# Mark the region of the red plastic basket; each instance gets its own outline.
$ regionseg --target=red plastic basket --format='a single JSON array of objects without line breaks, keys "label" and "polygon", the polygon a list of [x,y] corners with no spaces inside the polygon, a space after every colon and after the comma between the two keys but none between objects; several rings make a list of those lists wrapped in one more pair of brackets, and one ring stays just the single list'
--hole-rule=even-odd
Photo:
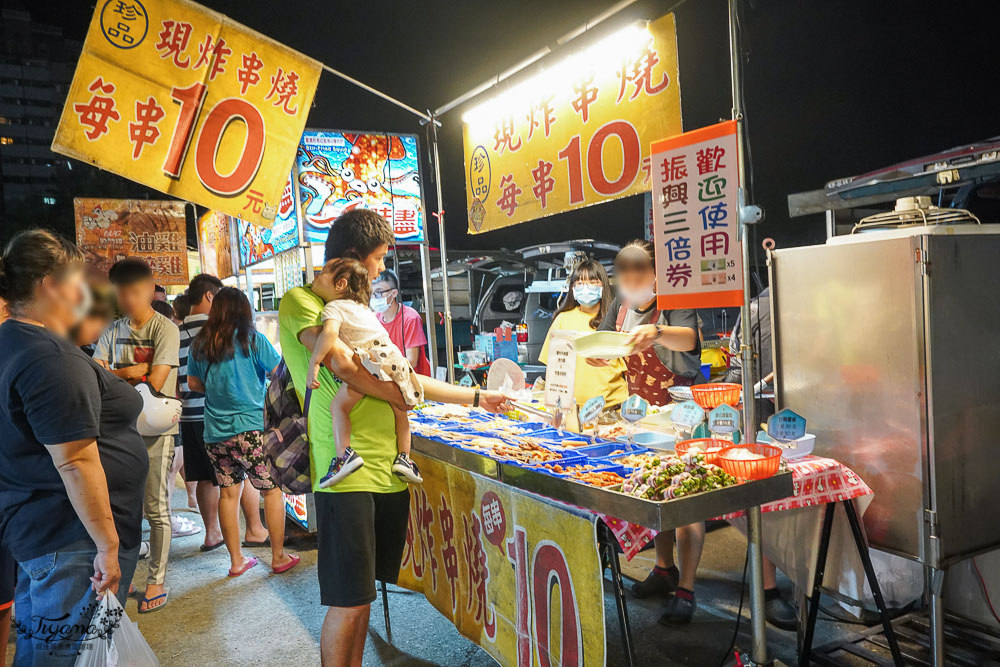
[{"label": "red plastic basket", "polygon": [[[732,445],[719,452],[716,463],[727,473],[741,480],[758,480],[767,478],[777,473],[781,459],[782,449],[776,446],[760,443],[748,443],[746,444]],[[765,458],[753,460],[741,460],[728,458],[726,453],[739,448],[746,449]]]},{"label": "red plastic basket", "polygon": [[733,441],[711,438],[698,438],[679,442],[675,444],[675,453],[679,456],[689,453],[690,448],[697,446],[705,452],[705,463],[717,464],[717,457],[719,452],[710,452],[707,450],[718,448],[719,450],[733,446]]},{"label": "red plastic basket", "polygon": [[724,403],[734,407],[739,404],[741,388],[740,384],[728,383],[709,383],[690,387],[694,398],[693,399],[698,405],[704,409],[712,409]]}]

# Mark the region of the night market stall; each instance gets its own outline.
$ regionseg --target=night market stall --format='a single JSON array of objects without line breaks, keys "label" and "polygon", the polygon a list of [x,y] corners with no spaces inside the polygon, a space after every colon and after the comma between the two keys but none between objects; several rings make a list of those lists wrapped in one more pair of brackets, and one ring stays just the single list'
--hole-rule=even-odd
[{"label": "night market stall", "polygon": [[[327,71],[416,115],[428,127],[437,194],[442,272],[447,270],[437,130],[443,115],[504,83],[504,92],[463,114],[470,232],[477,233],[651,190],[658,309],[740,306],[744,323],[750,321],[749,231],[763,213],[746,200],[740,39],[736,0],[729,0],[732,119],[682,133],[676,30],[672,14],[595,36],[602,24],[633,2],[624,0],[503,74],[427,114],[188,1],[174,0],[175,19],[142,48],[153,52],[144,78],[115,64],[120,50],[139,47],[148,17],[106,17],[110,3],[99,9],[102,41],[88,40],[53,149],[210,208],[198,224],[202,266],[242,278],[253,297],[255,268],[268,261],[279,291],[302,283],[317,264],[309,244],[322,240],[322,226],[369,193],[386,191],[397,238],[422,243],[427,311],[434,312],[415,139],[405,134],[304,131],[306,115],[321,71]],[[743,373],[742,386],[721,384],[690,388],[665,410],[636,395],[628,398],[608,432],[581,428],[600,419],[602,405],[578,406],[573,398],[575,357],[626,357],[632,350],[587,349],[578,338],[555,336],[541,401],[513,380],[506,388],[519,396],[518,415],[539,414],[545,423],[488,416],[476,409],[426,405],[413,412],[414,450],[428,481],[413,489],[402,584],[422,593],[467,636],[504,664],[603,664],[606,660],[602,572],[609,566],[627,664],[634,664],[633,641],[617,554],[633,557],[654,533],[717,517],[746,522],[752,646],[743,663],[767,664],[762,567],[764,548],[762,509],[775,516],[822,506],[789,532],[799,531],[786,564],[799,587],[811,594],[803,659],[807,658],[829,551],[857,551],[895,662],[902,662],[858,519],[872,492],[862,479],[833,459],[794,457],[805,435],[805,419],[785,409],[768,421],[766,443],[757,443],[754,373]],[[113,92],[137,112],[131,133],[108,128]],[[446,371],[453,381],[455,365],[447,282],[442,281]],[[518,75],[558,48],[575,54],[527,79]],[[169,141],[158,142],[164,105],[174,101],[181,112]],[[185,51],[193,27],[211,24],[197,63]],[[755,367],[753,336],[743,339],[737,351],[744,369]],[[834,537],[834,507],[842,505],[849,535]],[[242,143],[225,132],[237,116],[247,127]],[[230,54],[239,77],[222,77]]]}]

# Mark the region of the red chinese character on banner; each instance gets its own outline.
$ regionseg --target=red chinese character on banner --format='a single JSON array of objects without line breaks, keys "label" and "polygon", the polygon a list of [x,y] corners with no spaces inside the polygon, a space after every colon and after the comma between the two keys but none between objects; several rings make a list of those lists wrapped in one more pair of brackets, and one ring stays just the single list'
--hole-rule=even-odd
[{"label": "red chinese character on banner", "polygon": [[517,196],[523,192],[513,180],[513,174],[507,174],[501,178],[499,185],[502,191],[501,197],[497,200],[497,204],[500,209],[506,213],[508,217],[512,217],[517,207]]},{"label": "red chinese character on banner", "polygon": [[686,178],[688,175],[684,156],[673,156],[669,158],[665,158],[661,164],[661,173],[663,182],[667,182]]},{"label": "red chinese character on banner", "polygon": [[651,96],[662,92],[669,84],[669,76],[664,71],[658,84],[652,84],[653,68],[660,62],[657,52],[647,46],[643,53],[630,63],[625,63],[618,74],[621,81],[619,93],[615,103],[618,104],[624,96],[627,84],[631,83],[634,88],[629,99],[634,100],[642,93]]},{"label": "red chinese character on banner", "polygon": [[641,165],[641,169],[644,173],[643,184],[650,184],[651,172],[651,156],[645,156],[642,160]]},{"label": "red chinese character on banner", "polygon": [[160,54],[161,60],[172,56],[175,66],[182,68],[188,68],[190,64],[190,58],[186,56],[181,61],[181,55],[186,48],[193,28],[190,23],[182,22],[176,22],[172,20],[163,20],[162,24],[163,30],[158,34],[159,42],[153,47],[158,51],[163,51]]},{"label": "red chinese character on banner", "polygon": [[725,168],[721,161],[725,155],[725,148],[718,146],[712,146],[696,151],[696,162],[700,176],[717,171],[721,168]]},{"label": "red chinese character on banner", "polygon": [[596,86],[592,86],[593,76],[590,79],[574,84],[573,90],[576,95],[572,102],[572,106],[575,111],[581,114],[582,122],[587,123],[589,119],[589,106],[598,99],[599,90]]},{"label": "red chinese character on banner", "polygon": [[261,214],[263,207],[263,193],[252,189],[247,192],[246,198],[247,200],[242,210],[246,210],[250,209],[254,214]]},{"label": "red chinese character on banner", "polygon": [[472,613],[475,622],[482,623],[487,637],[493,639],[496,635],[496,626],[495,619],[488,609],[486,595],[486,586],[490,577],[487,565],[487,556],[480,536],[481,524],[477,515],[473,512],[471,516],[471,525],[467,516],[463,516],[463,553],[467,571],[466,600],[466,611]]},{"label": "red chinese character on banner", "polygon": [[420,231],[417,223],[417,211],[413,209],[399,209],[392,213],[394,232],[397,236],[408,236],[417,234]]},{"label": "red chinese character on banner", "polygon": [[554,189],[555,179],[550,176],[553,167],[553,163],[542,160],[538,160],[538,165],[535,169],[531,170],[531,174],[534,180],[535,184],[531,189],[536,198],[540,200],[542,209],[545,209],[547,204],[547,195]]},{"label": "red chinese character on banner", "polygon": [[271,77],[272,88],[265,97],[265,100],[275,97],[273,105],[282,107],[283,111],[290,115],[294,115],[297,110],[289,107],[292,98],[297,94],[298,90],[297,83],[299,78],[298,74],[291,70],[287,74],[279,67],[275,75]]},{"label": "red chinese character on banner", "polygon": [[729,237],[727,233],[723,232],[713,232],[702,237],[701,242],[701,252],[703,257],[711,256],[716,256],[720,254],[725,255],[729,253]]},{"label": "red chinese character on banner", "polygon": [[442,533],[443,541],[442,553],[445,575],[450,585],[451,605],[452,612],[456,609],[457,595],[458,563],[458,554],[455,545],[455,526],[453,513],[449,508],[445,497],[442,493],[441,500],[441,508],[438,512],[438,518]]},{"label": "red chinese character on banner", "polygon": [[135,122],[129,122],[129,135],[134,147],[132,156],[133,160],[138,159],[143,149],[146,144],[154,144],[160,135],[160,131],[156,126],[165,116],[165,111],[157,103],[154,97],[150,96],[145,103],[137,100],[135,106]]},{"label": "red chinese character on banner", "polygon": [[[431,589],[436,591],[437,583],[437,569],[438,565],[434,550],[434,539],[431,528],[434,518],[433,510],[429,503],[428,496],[422,488],[413,493],[415,503],[411,513],[416,519],[415,527],[418,534],[421,563],[426,566],[431,576]],[[415,563],[414,571],[416,575],[416,563]]]},{"label": "red chinese character on banner", "polygon": [[260,82],[261,78],[259,70],[263,68],[264,63],[254,51],[250,54],[242,54],[242,65],[237,71],[237,79],[240,84],[240,91],[241,95],[245,95],[248,87],[255,86]]},{"label": "red chinese character on banner", "polygon": [[556,121],[555,110],[551,104],[552,96],[539,103],[532,105],[527,117],[528,127],[528,132],[527,141],[531,140],[535,128],[544,122],[544,136],[549,137],[551,125]]},{"label": "red chinese character on banner", "polygon": [[98,76],[87,89],[94,94],[87,104],[79,103],[74,104],[74,109],[80,118],[80,124],[92,128],[85,133],[88,139],[93,141],[109,131],[108,124],[109,120],[120,121],[120,115],[115,108],[115,102],[113,98],[95,94],[99,92],[110,96],[115,90],[115,84],[105,83],[102,78]]},{"label": "red chinese character on banner", "polygon": [[198,69],[210,63],[209,80],[214,80],[217,74],[224,73],[226,61],[232,50],[226,46],[225,40],[221,37],[214,41],[211,34],[207,34],[204,42],[199,45],[199,55],[194,68]]},{"label": "red chinese character on banner", "polygon": [[522,140],[518,134],[517,139],[516,146],[513,142],[515,128],[512,119],[508,118],[502,119],[495,129],[494,136],[495,145],[493,151],[500,155],[506,150],[513,152],[518,150],[522,144]]},{"label": "red chinese character on banner", "polygon": [[692,276],[692,267],[686,263],[677,263],[668,265],[665,272],[666,279],[674,288],[678,287],[682,282],[684,286],[687,286]]}]

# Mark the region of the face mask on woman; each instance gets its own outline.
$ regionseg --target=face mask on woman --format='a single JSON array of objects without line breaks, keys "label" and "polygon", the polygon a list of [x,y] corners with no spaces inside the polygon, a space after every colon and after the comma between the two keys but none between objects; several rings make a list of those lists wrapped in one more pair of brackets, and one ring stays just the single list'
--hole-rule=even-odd
[{"label": "face mask on woman", "polygon": [[575,299],[580,305],[587,306],[592,306],[596,304],[601,300],[603,289],[602,285],[582,284],[576,284],[573,288],[573,295]]},{"label": "face mask on woman", "polygon": [[370,305],[371,309],[377,313],[383,313],[387,311],[389,307],[389,303],[387,297],[372,297],[370,300]]},{"label": "face mask on woman", "polygon": [[648,285],[640,288],[629,288],[622,286],[618,286],[618,294],[620,299],[631,307],[638,307],[643,306],[650,302],[655,296],[655,292],[652,285]]}]

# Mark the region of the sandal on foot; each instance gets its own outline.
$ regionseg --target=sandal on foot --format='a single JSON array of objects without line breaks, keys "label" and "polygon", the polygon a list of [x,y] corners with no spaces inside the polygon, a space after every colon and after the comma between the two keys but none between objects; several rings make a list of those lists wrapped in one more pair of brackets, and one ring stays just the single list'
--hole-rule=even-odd
[{"label": "sandal on foot", "polygon": [[247,548],[270,547],[270,538],[266,538],[262,541],[257,541],[245,540],[242,542],[242,546]]},{"label": "sandal on foot", "polygon": [[210,544],[204,544],[200,545],[199,550],[201,552],[209,552],[219,548],[224,545],[224,540],[219,540],[217,543],[209,545]]},{"label": "sandal on foot", "polygon": [[202,529],[192,521],[184,517],[172,515],[172,538],[180,538],[200,533]]},{"label": "sandal on foot", "polygon": [[[139,604],[138,613],[142,614],[155,612],[163,608],[167,603],[169,594],[169,590],[168,590],[161,594],[147,599],[144,595]],[[150,604],[162,598],[163,602],[152,608]],[[145,609],[142,608],[143,605],[147,605]]]},{"label": "sandal on foot", "polygon": [[258,564],[258,560],[255,556],[244,557],[243,565],[240,569],[235,571],[230,569],[228,573],[228,577],[237,577],[243,574],[248,570]]},{"label": "sandal on foot", "polygon": [[291,569],[297,565],[301,562],[300,556],[296,555],[289,555],[290,561],[285,564],[272,569],[273,574],[280,574],[286,572]]}]

